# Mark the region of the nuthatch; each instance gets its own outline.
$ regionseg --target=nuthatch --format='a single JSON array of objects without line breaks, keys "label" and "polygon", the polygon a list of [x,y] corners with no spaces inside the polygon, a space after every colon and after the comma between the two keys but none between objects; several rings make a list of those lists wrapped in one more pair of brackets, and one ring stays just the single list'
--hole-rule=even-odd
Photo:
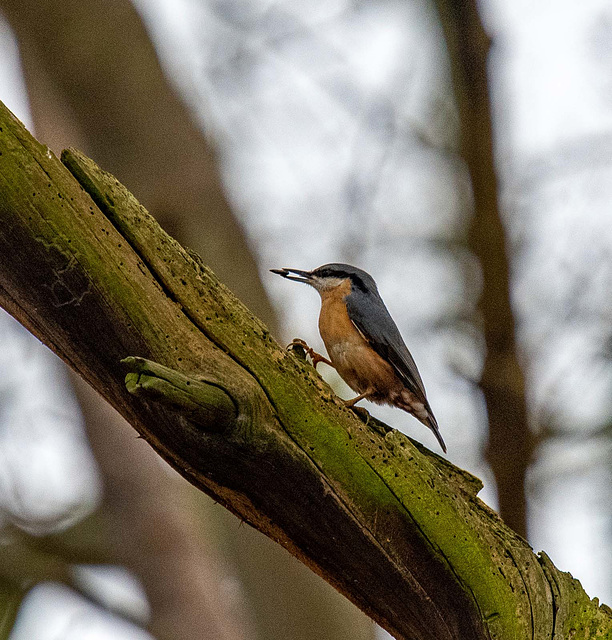
[{"label": "nuthatch", "polygon": [[315,288],[321,296],[321,309],[319,319],[319,331],[328,352],[330,360],[316,353],[301,341],[297,341],[311,355],[314,365],[324,362],[335,368],[341,377],[358,396],[344,403],[350,407],[362,399],[367,399],[375,403],[395,406],[413,415],[433,432],[445,453],[447,449],[426,396],[425,388],[415,362],[405,344],[379,293],[374,279],[365,271],[346,264],[335,263],[323,265],[312,271],[283,268],[270,270],[290,280],[308,284]]}]

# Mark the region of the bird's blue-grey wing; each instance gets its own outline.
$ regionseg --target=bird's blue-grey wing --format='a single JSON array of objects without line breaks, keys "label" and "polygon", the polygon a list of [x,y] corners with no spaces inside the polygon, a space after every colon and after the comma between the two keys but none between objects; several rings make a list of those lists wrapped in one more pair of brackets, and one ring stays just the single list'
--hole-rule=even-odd
[{"label": "bird's blue-grey wing", "polygon": [[414,360],[406,346],[396,325],[385,306],[382,300],[378,295],[374,297],[370,291],[367,295],[358,291],[354,291],[346,298],[347,310],[350,319],[376,352],[393,366],[397,374],[418,399],[428,405],[424,385]]},{"label": "bird's blue-grey wing", "polygon": [[413,392],[418,400],[423,403],[428,413],[427,418],[423,419],[419,418],[434,434],[445,454],[447,449],[426,396],[425,388],[415,362],[404,342],[396,325],[379,295],[371,292],[365,293],[353,290],[346,299],[347,311],[350,319],[375,351],[384,359],[392,364],[395,371],[408,389]]}]

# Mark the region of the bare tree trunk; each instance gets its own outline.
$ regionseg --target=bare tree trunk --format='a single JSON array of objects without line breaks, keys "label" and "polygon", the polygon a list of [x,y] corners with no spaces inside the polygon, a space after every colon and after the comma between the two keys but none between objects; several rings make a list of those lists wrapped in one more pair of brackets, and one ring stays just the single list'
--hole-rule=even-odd
[{"label": "bare tree trunk", "polygon": [[209,268],[165,233],[121,184],[77,151],[64,153],[64,166],[4,110],[0,113],[0,303],[55,351],[106,398],[177,471],[245,521],[274,539],[323,577],[399,639],[426,640],[604,638],[612,634],[612,610],[588,598],[577,580],[555,568],[545,554],[534,555],[529,546],[476,497],[482,483],[409,438],[372,418],[365,424],[341,403],[311,368],[275,344],[268,330],[215,277]]},{"label": "bare tree trunk", "polygon": [[487,456],[495,477],[498,491],[500,514],[506,523],[522,536],[527,536],[525,481],[526,471],[531,461],[533,442],[529,431],[524,376],[519,359],[515,337],[515,321],[510,298],[510,258],[506,235],[499,208],[498,190],[493,151],[493,136],[487,68],[487,59],[490,42],[482,27],[474,0],[436,0],[448,48],[461,128],[461,152],[470,174],[474,200],[474,211],[469,232],[469,244],[482,269],[482,293],[479,307],[482,319],[486,348],[485,360],[480,385],[486,402],[489,426]]}]

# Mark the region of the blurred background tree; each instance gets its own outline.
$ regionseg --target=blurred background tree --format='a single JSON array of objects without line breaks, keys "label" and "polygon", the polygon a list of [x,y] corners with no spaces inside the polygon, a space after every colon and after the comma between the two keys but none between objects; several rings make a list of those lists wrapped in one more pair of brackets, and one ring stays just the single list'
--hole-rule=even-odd
[{"label": "blurred background tree", "polygon": [[[272,306],[259,277],[270,267],[312,268],[327,261],[351,261],[373,273],[415,356],[449,447],[449,458],[485,479],[484,498],[537,548],[545,548],[559,567],[574,572],[589,593],[610,602],[610,489],[612,228],[609,211],[612,110],[610,102],[610,13],[603,2],[559,3],[553,8],[491,1],[481,5],[447,0],[407,3],[385,0],[374,3],[212,0],[64,1],[0,0],[0,7],[17,39],[30,107],[19,115],[32,118],[37,137],[55,150],[77,145],[126,184],[172,234],[197,251],[246,304],[284,338],[300,335],[316,347],[317,298],[272,278],[264,280]],[[2,507],[6,543],[0,554],[0,576],[14,614],[22,594],[29,593],[14,628],[13,638],[85,638],[96,630],[133,637],[183,638],[374,638],[373,624],[291,557],[213,505],[162,465],[122,420],[79,381],[73,380],[80,409],[58,363],[7,318],[2,326]],[[433,446],[424,430],[407,416],[375,407],[375,414]],[[12,37],[6,27],[1,41],[10,61]],[[95,464],[80,431],[80,414],[84,421]],[[328,378],[344,393],[333,371]]]}]

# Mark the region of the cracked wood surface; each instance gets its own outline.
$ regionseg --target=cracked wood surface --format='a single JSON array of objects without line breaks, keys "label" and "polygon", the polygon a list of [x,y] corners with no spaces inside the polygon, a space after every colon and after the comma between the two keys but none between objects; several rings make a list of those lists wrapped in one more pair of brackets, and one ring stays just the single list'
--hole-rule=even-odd
[{"label": "cracked wood surface", "polygon": [[64,152],[61,162],[35,141],[8,111],[1,109],[0,124],[0,303],[97,389],[176,470],[231,511],[284,546],[398,638],[425,640],[605,638],[612,628],[610,610],[589,599],[576,580],[556,569],[543,554],[540,558],[477,497],[481,482],[402,434],[372,419],[367,426],[342,404],[311,367],[280,347],[265,328],[215,277],[200,259],[166,235],[123,185],[77,151]]}]

